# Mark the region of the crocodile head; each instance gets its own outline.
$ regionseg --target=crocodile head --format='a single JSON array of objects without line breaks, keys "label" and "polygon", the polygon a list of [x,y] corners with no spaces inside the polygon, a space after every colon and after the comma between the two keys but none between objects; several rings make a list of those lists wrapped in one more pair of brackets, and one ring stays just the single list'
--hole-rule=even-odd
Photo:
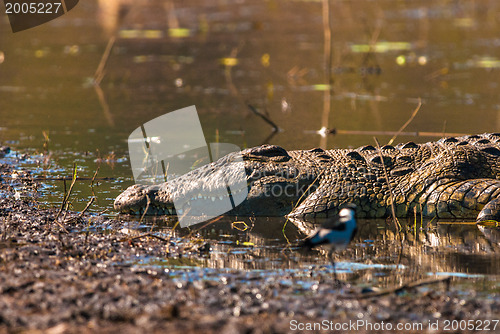
[{"label": "crocodile head", "polygon": [[230,214],[283,216],[290,212],[303,199],[316,188],[315,182],[318,175],[314,160],[308,158],[307,151],[294,151],[288,152],[279,146],[269,145],[264,145],[228,155],[220,159],[160,185],[133,185],[117,197],[114,203],[114,208],[120,212],[138,214],[172,214],[182,215],[186,213],[184,207],[188,207],[192,214],[203,215],[206,208],[217,206],[228,209],[216,215],[229,211]]}]

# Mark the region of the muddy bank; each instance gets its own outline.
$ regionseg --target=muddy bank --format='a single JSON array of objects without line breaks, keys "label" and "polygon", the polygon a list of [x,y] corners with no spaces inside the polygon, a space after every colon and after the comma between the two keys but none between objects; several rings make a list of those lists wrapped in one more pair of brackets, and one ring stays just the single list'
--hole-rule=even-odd
[{"label": "muddy bank", "polygon": [[[191,266],[158,267],[137,264],[144,258],[177,259],[179,264],[198,263],[210,249],[210,239],[200,242],[200,238],[179,238],[173,233],[150,236],[130,235],[130,223],[97,215],[59,212],[58,208],[40,209],[34,195],[37,185],[27,172],[17,171],[11,166],[1,165],[0,192],[0,332],[43,330],[51,333],[110,332],[149,332],[262,333],[298,331],[312,329],[343,332],[385,332],[399,324],[416,327],[405,327],[409,333],[429,331],[429,325],[438,322],[437,332],[445,332],[446,321],[459,320],[474,320],[475,328],[499,317],[500,300],[497,294],[489,295],[456,289],[455,278],[448,290],[444,283],[433,284],[373,298],[357,298],[361,293],[360,288],[346,284],[336,288],[329,273],[311,273],[310,277],[298,276],[292,271],[278,271],[276,275],[261,276],[258,272],[232,269],[214,269]],[[493,331],[494,322],[488,326]]]}]

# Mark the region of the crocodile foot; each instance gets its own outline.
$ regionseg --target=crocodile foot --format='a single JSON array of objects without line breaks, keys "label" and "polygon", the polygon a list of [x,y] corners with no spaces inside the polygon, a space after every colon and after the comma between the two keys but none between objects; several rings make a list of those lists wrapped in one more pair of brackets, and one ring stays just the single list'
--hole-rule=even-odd
[{"label": "crocodile foot", "polygon": [[500,221],[500,198],[496,198],[487,203],[478,215],[477,218],[477,222],[492,221]]}]

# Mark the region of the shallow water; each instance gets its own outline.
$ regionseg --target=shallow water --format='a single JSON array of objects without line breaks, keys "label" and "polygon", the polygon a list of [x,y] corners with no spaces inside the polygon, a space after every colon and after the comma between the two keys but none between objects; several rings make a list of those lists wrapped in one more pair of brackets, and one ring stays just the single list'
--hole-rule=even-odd
[{"label": "shallow water", "polygon": [[[424,105],[396,141],[429,141],[444,133],[478,133],[499,131],[500,127],[498,33],[500,26],[500,4],[496,1],[330,1],[332,59],[325,62],[322,3],[314,1],[137,1],[131,8],[127,0],[84,1],[63,17],[31,30],[13,34],[5,17],[0,23],[0,142],[28,154],[15,162],[41,180],[38,199],[46,206],[60,205],[76,164],[79,178],[72,195],[74,210],[82,210],[93,195],[98,198],[89,211],[112,215],[112,200],[124,189],[133,183],[126,140],[133,130],[149,120],[185,106],[196,105],[207,142],[231,142],[243,148],[269,142],[289,149],[344,148],[373,143],[373,134],[384,144],[407,121],[421,98]],[[499,274],[498,237],[489,239],[474,225],[431,223],[432,227],[414,228],[401,243],[386,222],[370,221],[362,224],[369,227],[337,261],[339,274],[352,279],[385,281],[437,272],[476,278],[493,277],[496,283]],[[310,267],[332,270],[328,260],[322,253],[305,254],[292,246],[302,236],[289,221],[283,234],[284,219],[256,218],[252,229],[245,231],[230,229],[234,218],[227,217],[214,232],[209,228],[199,232],[209,240],[213,250],[202,265],[211,268],[242,268],[258,270],[298,270],[308,272]],[[93,86],[92,81],[107,44],[113,34],[117,37],[107,61],[100,87]],[[252,112],[247,103],[267,113],[281,130],[273,135],[270,126]],[[337,134],[323,137],[317,132],[323,127],[336,130]],[[130,10],[120,23],[116,18],[121,8]],[[165,264],[157,259],[143,259],[141,263]],[[94,184],[90,180],[99,166],[99,171]],[[134,223],[140,218],[119,217]],[[325,69],[331,70],[331,79],[325,78]],[[324,99],[331,93],[330,106]],[[416,131],[427,135],[415,137]]]},{"label": "shallow water", "polygon": [[[306,251],[297,246],[304,235],[294,223],[283,218],[259,218],[225,217],[204,227],[195,226],[191,229],[173,228],[177,220],[163,217],[145,219],[141,225],[132,225],[130,232],[134,235],[147,232],[151,232],[170,241],[173,247],[197,252],[198,247],[210,247],[210,252],[202,252],[201,260],[192,260],[175,257],[159,258],[147,257],[130,260],[135,265],[144,266],[167,272],[175,277],[179,275],[184,279],[186,269],[197,279],[213,279],[214,270],[221,270],[229,277],[234,274],[231,269],[248,270],[249,279],[265,279],[281,275],[297,285],[304,287],[332,278],[335,270],[339,278],[358,285],[370,287],[383,287],[396,285],[405,282],[429,277],[450,276],[456,279],[466,279],[474,283],[478,291],[493,292],[498,291],[500,272],[499,242],[500,232],[497,228],[487,227],[479,229],[474,222],[420,222],[408,221],[409,228],[404,232],[396,232],[392,223],[382,220],[360,220],[356,237],[346,250],[334,253],[335,267],[331,262],[326,249]],[[194,249],[192,240],[184,239],[186,235],[197,237]],[[308,228],[314,229],[315,224],[309,224]]]}]

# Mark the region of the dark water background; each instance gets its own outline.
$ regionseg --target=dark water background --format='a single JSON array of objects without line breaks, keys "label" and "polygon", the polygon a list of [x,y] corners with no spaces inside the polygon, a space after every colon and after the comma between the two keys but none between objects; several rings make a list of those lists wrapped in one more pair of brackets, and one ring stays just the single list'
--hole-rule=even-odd
[{"label": "dark water background", "polygon": [[[329,1],[330,38],[325,38],[324,3],[320,1],[222,1],[145,1],[85,0],[64,16],[39,27],[13,34],[5,14],[0,17],[0,143],[31,154],[19,163],[40,178],[69,177],[76,162],[80,177],[91,177],[99,165],[99,177],[111,177],[91,188],[89,181],[77,182],[74,193],[74,209],[81,210],[94,193],[98,199],[90,211],[111,210],[113,198],[133,182],[128,157],[126,139],[131,132],[142,124],[165,113],[196,104],[207,142],[230,142],[242,148],[268,143],[280,145],[287,149],[344,148],[374,143],[373,134],[384,144],[409,119],[420,98],[423,106],[404,132],[426,132],[427,136],[400,135],[395,142],[433,140],[443,133],[478,133],[500,131],[500,4],[497,0],[465,1]],[[386,271],[424,274],[436,271],[478,275],[499,275],[498,240],[489,239],[473,225],[437,225],[414,233],[410,255],[394,258],[394,249],[401,250],[386,222],[368,222],[379,227],[369,229],[345,255],[345,270],[352,273],[360,264],[369,265],[370,275],[383,279]],[[301,268],[301,260],[282,255],[288,236],[283,231],[284,219],[263,219],[254,223],[262,229],[242,232],[231,228],[231,218],[227,218],[225,230],[230,236],[227,241],[216,231],[211,237],[217,240],[215,256],[235,252],[236,259],[208,260],[207,266],[248,268],[259,263],[255,269],[288,268]],[[64,187],[63,181],[43,181],[39,194],[40,200],[47,206],[60,204]],[[92,83],[109,41],[114,39],[99,88]],[[248,104],[266,113],[281,130],[272,136],[272,127],[251,111]],[[337,129],[337,135],[320,136],[320,128]],[[286,227],[294,240],[302,236],[288,223]],[[260,262],[248,257],[262,251]],[[404,262],[409,270],[390,267]],[[331,54],[325,53],[325,42],[331,45]],[[328,263],[322,256],[310,261]],[[276,260],[267,261],[271,253]],[[377,263],[390,266],[378,268]]]}]

